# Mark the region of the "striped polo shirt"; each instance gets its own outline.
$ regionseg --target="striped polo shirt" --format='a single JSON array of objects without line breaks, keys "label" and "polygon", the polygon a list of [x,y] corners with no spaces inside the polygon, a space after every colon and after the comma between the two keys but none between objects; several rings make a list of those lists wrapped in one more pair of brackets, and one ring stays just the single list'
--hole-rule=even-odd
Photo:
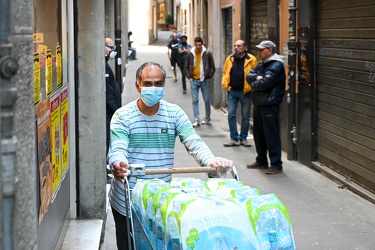
[{"label": "striped polo shirt", "polygon": [[[184,145],[190,155],[192,155],[199,165],[206,166],[214,156],[206,144],[195,131],[185,112],[177,105],[169,103],[161,99],[159,109],[155,115],[149,116],[142,114],[138,107],[137,103],[138,99],[124,106],[116,111],[111,120],[111,141],[108,156],[110,165],[123,160],[129,164],[145,164],[146,168],[172,168],[174,165],[174,155],[175,141],[177,136]],[[124,188],[122,182],[113,179],[109,195],[109,199],[110,203],[117,211],[125,216]],[[147,179],[158,178],[167,182],[171,181],[171,175],[150,175],[141,178]],[[136,178],[132,177],[130,180],[130,188],[133,188],[136,182]]]}]

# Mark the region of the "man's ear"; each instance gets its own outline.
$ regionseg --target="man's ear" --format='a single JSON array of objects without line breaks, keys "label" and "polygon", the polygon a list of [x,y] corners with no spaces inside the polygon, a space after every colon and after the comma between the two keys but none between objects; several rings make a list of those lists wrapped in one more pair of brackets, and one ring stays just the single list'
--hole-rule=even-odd
[{"label": "man's ear", "polygon": [[137,82],[135,82],[135,85],[138,93],[139,92],[140,94],[141,90],[141,89]]}]

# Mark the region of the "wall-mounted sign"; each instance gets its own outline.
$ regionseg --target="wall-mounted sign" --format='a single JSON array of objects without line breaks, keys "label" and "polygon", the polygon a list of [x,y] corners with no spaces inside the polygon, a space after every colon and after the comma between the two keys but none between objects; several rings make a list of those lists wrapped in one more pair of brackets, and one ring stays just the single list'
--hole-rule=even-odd
[{"label": "wall-mounted sign", "polygon": [[61,151],[62,163],[62,172],[65,177],[65,175],[68,169],[69,163],[69,129],[68,100],[68,87],[67,85],[60,91],[61,101],[61,140],[61,147],[62,153]]},{"label": "wall-mounted sign", "polygon": [[34,106],[38,104],[39,104],[40,100],[40,68],[39,57],[39,53],[34,53]]},{"label": "wall-mounted sign", "polygon": [[62,59],[61,48],[62,47],[58,46],[56,48],[56,83],[58,88],[61,88],[62,86]]},{"label": "wall-mounted sign", "polygon": [[60,92],[56,92],[50,99],[51,115],[51,148],[53,176],[52,197],[52,201],[54,200],[61,183],[61,135],[60,102]]},{"label": "wall-mounted sign", "polygon": [[51,147],[51,120],[50,105],[50,101],[48,98],[37,106],[36,112],[37,118],[37,154],[39,174],[40,200],[39,219],[39,223],[41,223],[45,214],[48,210],[51,201],[52,195],[52,185],[53,179],[52,170]]},{"label": "wall-mounted sign", "polygon": [[44,33],[34,33],[34,43],[44,43]]},{"label": "wall-mounted sign", "polygon": [[46,64],[45,77],[46,91],[46,95],[49,96],[51,95],[52,91],[53,78],[52,75],[52,53],[51,49],[48,49],[46,52]]}]

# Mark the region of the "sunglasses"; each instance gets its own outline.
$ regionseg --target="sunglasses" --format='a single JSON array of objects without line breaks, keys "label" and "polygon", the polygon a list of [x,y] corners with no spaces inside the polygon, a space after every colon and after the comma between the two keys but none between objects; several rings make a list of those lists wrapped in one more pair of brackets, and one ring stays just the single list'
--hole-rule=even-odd
[{"label": "sunglasses", "polygon": [[116,45],[111,46],[107,45],[104,46],[108,48],[111,50],[116,50]]}]

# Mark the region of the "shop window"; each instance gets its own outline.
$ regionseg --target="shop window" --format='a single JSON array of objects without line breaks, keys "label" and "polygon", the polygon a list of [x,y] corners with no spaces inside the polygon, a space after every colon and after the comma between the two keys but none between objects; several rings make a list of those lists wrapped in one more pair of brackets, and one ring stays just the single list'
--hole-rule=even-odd
[{"label": "shop window", "polygon": [[36,64],[39,64],[39,72],[34,73],[36,80],[34,88],[35,92],[35,97],[34,104],[36,105],[44,100],[55,92],[61,87],[63,82],[62,47],[62,34],[61,1],[57,0],[34,0],[34,66],[38,68]]}]

